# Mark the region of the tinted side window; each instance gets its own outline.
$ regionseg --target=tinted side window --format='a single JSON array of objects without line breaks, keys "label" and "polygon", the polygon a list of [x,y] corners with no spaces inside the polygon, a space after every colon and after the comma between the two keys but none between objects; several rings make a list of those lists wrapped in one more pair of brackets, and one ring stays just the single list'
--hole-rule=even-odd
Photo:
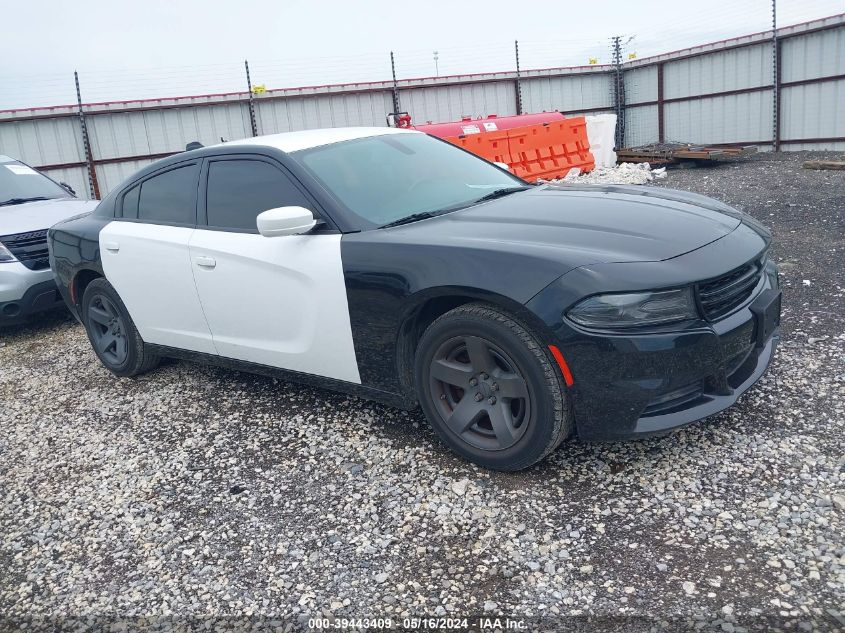
[{"label": "tinted side window", "polygon": [[308,208],[312,206],[307,199],[293,183],[288,176],[279,169],[268,163],[256,160],[222,160],[209,162],[206,204],[208,226],[214,227],[256,231],[256,215],[269,209],[285,206],[302,206]]},{"label": "tinted side window", "polygon": [[122,217],[127,218],[138,218],[138,205],[140,190],[140,185],[137,185],[131,189],[124,195],[122,205]]},{"label": "tinted side window", "polygon": [[195,164],[171,170],[144,181],[141,185],[138,207],[138,219],[144,221],[189,224],[195,224],[195,202],[197,169]]}]

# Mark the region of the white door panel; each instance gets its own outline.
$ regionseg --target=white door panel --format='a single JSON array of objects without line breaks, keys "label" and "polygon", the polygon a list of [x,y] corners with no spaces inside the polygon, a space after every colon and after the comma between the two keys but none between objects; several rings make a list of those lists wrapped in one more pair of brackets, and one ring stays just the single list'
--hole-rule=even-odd
[{"label": "white door panel", "polygon": [[300,235],[268,238],[261,235],[196,229],[189,242],[195,281],[216,348],[221,356],[361,384],[353,343],[340,250],[341,235]]},{"label": "white door panel", "polygon": [[103,269],[107,280],[115,287],[145,342],[212,354],[216,354],[210,330],[203,314],[194,280],[188,246],[189,240],[195,229],[133,222],[114,221],[108,224],[100,231],[99,239]]}]

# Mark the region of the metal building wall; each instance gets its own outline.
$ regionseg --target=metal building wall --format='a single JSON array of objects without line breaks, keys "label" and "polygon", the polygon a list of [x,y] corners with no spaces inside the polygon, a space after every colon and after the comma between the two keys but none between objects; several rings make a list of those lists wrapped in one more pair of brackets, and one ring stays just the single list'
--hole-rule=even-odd
[{"label": "metal building wall", "polygon": [[594,111],[600,108],[612,109],[611,77],[607,72],[574,73],[569,76],[539,77],[529,77],[521,80],[523,107],[525,112],[537,112],[557,110],[568,112]]},{"label": "metal building wall", "polygon": [[127,112],[118,112],[111,114],[99,114],[87,118],[93,154],[99,159],[108,159],[130,156],[144,156],[184,150],[187,143],[197,140],[205,145],[219,143],[221,138],[228,140],[243,138],[251,133],[247,106],[237,103],[233,104]]},{"label": "metal building wall", "polygon": [[717,52],[666,63],[664,67],[664,98],[668,99],[737,90],[771,85],[772,75],[772,50],[770,42],[763,44]]},{"label": "metal building wall", "polygon": [[[752,143],[771,140],[773,131],[772,120],[772,48],[770,42],[666,63],[663,70],[664,99],[669,100],[728,92],[736,93],[691,100],[670,102],[665,105],[665,140],[699,143]],[[745,93],[749,89],[766,87],[770,89]]]},{"label": "metal building wall", "polygon": [[659,135],[657,109],[657,105],[646,105],[626,109],[625,114],[625,137],[627,146],[638,146],[656,143]]},{"label": "metal building wall", "polygon": [[[385,115],[392,110],[392,100],[391,93],[386,91],[372,91],[337,95],[316,95],[283,99],[256,99],[256,115],[259,134],[268,134],[324,127],[361,126],[385,126]],[[238,138],[242,138],[250,135],[247,110],[247,126]]]},{"label": "metal building wall", "polygon": [[516,114],[516,87],[514,81],[495,81],[490,82],[414,88],[402,90],[400,94],[402,109],[411,113],[413,119],[416,123],[451,121],[459,120],[461,116],[483,116],[488,114],[509,115]]},{"label": "metal building wall", "polygon": [[658,97],[658,72],[656,66],[645,66],[625,71],[623,76],[625,89],[625,98],[626,104],[646,104],[626,106],[625,115],[625,137],[626,145],[632,146],[643,145],[657,142],[659,137],[657,108],[655,104]]},{"label": "metal building wall", "polygon": [[34,166],[79,162],[84,160],[84,152],[82,138],[77,118],[72,116],[64,116],[60,118],[47,118],[35,120],[24,120],[5,123],[0,124],[0,154],[5,154]]},{"label": "metal building wall", "polygon": [[[781,74],[783,86],[781,90],[781,135],[784,140],[836,138],[843,140],[831,143],[827,141],[817,142],[788,143],[789,150],[826,149],[845,150],[845,29],[832,29],[785,40],[781,46]],[[826,81],[810,83],[796,83],[821,78],[833,78]]]},{"label": "metal building wall", "polygon": [[665,137],[667,141],[688,142],[706,144],[732,143],[737,144],[760,144],[760,141],[772,141],[772,90],[746,93],[665,104]]}]

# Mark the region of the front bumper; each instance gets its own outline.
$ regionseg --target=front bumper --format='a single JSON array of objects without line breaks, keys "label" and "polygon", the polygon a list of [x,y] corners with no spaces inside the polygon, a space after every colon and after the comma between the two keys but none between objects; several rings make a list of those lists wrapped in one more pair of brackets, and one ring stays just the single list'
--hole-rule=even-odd
[{"label": "front bumper", "polygon": [[755,317],[749,308],[745,307],[730,317],[712,325],[709,330],[627,337],[617,336],[606,337],[584,334],[579,344],[567,346],[566,358],[576,382],[573,399],[579,437],[591,440],[618,440],[663,433],[719,412],[730,406],[765,373],[772,359],[780,334],[777,328],[761,346],[757,346]]},{"label": "front bumper", "polygon": [[5,262],[0,264],[0,326],[16,324],[22,321],[31,314],[62,307],[64,303],[54,281],[52,271],[48,269],[34,271],[30,270],[18,262]]},{"label": "front bumper", "polygon": [[768,291],[777,291],[776,268],[762,279],[751,300],[731,315],[712,323],[701,322],[682,331],[661,331],[638,335],[594,333],[580,328],[565,320],[557,323],[555,338],[575,379],[571,394],[578,436],[587,440],[621,440],[660,434],[712,415],[730,406],[764,374],[770,364],[780,337],[780,328],[764,322],[754,313]]}]

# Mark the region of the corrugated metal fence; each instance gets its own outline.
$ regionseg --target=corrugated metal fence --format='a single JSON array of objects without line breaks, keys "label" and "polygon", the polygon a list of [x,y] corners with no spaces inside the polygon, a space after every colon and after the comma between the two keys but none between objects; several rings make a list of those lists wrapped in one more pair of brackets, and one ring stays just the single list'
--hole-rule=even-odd
[{"label": "corrugated metal fence", "polygon": [[[778,30],[777,52],[773,50],[771,31],[624,63],[625,146],[663,141],[679,141],[712,144],[747,144],[784,149],[845,149],[845,14]],[[81,196],[90,197],[94,184],[102,197],[134,171],[156,159],[183,150],[188,142],[197,140],[206,145],[252,135],[249,93],[243,92],[168,99],[88,104],[82,107],[90,140],[92,172],[85,149],[77,106],[0,111],[0,153],[18,158],[71,185]],[[573,115],[614,111],[613,66],[588,66],[418,79],[273,90],[253,96],[257,134],[336,126],[382,126],[393,105],[396,90],[402,109],[410,112],[416,122],[457,120],[463,115],[510,114],[556,110]],[[774,99],[779,99],[779,121],[773,121]],[[773,84],[775,63],[779,68],[777,90]]]},{"label": "corrugated metal fence", "polygon": [[[817,149],[845,149],[845,16],[841,15],[778,30],[777,52],[773,51],[771,31],[628,63],[625,72],[626,98],[626,146],[666,141],[753,145],[784,150]],[[777,121],[773,121],[774,98],[779,102]],[[775,64],[779,70],[777,91],[773,85]]]}]

